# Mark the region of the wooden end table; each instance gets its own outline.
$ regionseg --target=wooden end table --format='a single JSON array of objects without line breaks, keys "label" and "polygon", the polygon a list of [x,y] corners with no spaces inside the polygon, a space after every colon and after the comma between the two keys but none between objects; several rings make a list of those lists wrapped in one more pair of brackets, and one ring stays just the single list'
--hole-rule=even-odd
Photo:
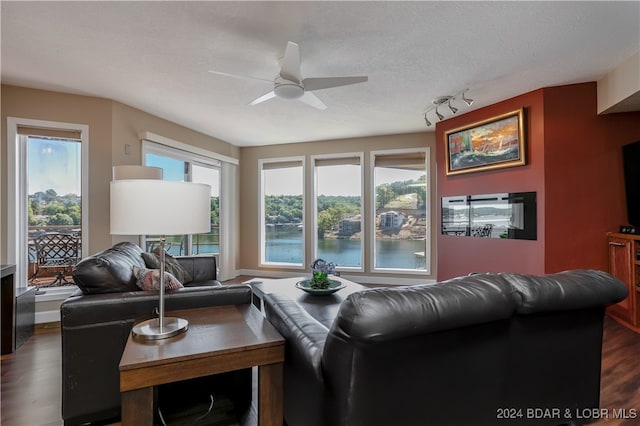
[{"label": "wooden end table", "polygon": [[146,341],[135,339],[130,334],[120,362],[120,387],[122,402],[122,425],[140,426],[153,425],[155,408],[155,386],[198,377],[258,366],[258,424],[262,426],[281,426],[283,422],[282,371],[284,356],[284,340],[252,304],[225,306],[175,311],[171,315],[189,320],[189,328],[187,332],[164,340]]}]

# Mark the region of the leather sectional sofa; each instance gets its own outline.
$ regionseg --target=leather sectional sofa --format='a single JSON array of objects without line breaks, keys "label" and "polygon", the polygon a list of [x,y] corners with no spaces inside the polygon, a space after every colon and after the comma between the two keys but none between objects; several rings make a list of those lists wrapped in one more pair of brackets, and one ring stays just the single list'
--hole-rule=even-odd
[{"label": "leather sectional sofa", "polygon": [[[133,272],[133,266],[144,268],[146,264],[142,256],[143,252],[137,245],[130,243],[120,243],[111,248],[84,259],[74,267],[73,277],[80,289],[61,304],[62,362],[62,415],[65,425],[74,425],[115,421],[120,417],[119,363],[127,339],[134,323],[153,317],[158,303],[158,292],[138,290]],[[222,286],[216,279],[216,268],[215,257],[179,257],[174,259],[178,261],[193,279],[182,288],[166,293],[165,304],[167,311],[203,307],[236,304],[249,304],[251,300],[251,289],[247,286]],[[190,392],[223,393],[235,403],[237,410],[242,411],[249,407],[251,400],[251,370],[244,370],[196,381],[188,386]],[[160,387],[160,395],[171,392],[169,387]],[[185,396],[173,394],[173,399]]]},{"label": "leather sectional sofa", "polygon": [[283,294],[267,294],[264,299],[266,316],[286,339],[284,375],[284,412],[287,426],[488,425],[558,425],[588,422],[599,402],[603,321],[605,307],[626,298],[627,291],[623,283],[607,273],[590,270],[576,270],[541,276],[510,274],[479,274],[428,285],[370,289],[350,295],[340,306],[334,319],[328,320],[322,311],[326,303],[315,304],[313,296],[298,304]]}]

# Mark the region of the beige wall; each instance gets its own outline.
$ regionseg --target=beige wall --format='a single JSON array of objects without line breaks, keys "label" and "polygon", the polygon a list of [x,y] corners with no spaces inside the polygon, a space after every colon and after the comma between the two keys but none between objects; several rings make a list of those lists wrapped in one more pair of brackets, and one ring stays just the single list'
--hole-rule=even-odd
[{"label": "beige wall", "polygon": [[[146,131],[236,158],[240,155],[238,148],[230,144],[194,131],[114,101],[106,99],[53,92],[12,86],[1,85],[2,129],[2,144],[0,152],[0,177],[2,193],[0,200],[0,230],[1,234],[0,261],[4,263],[8,257],[6,236],[7,228],[7,117],[11,117],[85,124],[89,126],[89,254],[111,246],[112,238],[109,232],[109,183],[112,165],[141,164],[141,143],[138,139],[139,132]],[[125,143],[131,146],[130,155],[125,155]]]},{"label": "beige wall", "polygon": [[[174,140],[234,158],[239,158],[239,148],[233,145],[186,128],[123,104],[116,102],[112,102],[112,114],[113,118],[112,133],[112,153],[113,165],[141,165],[141,143],[138,138],[139,133],[147,131]],[[131,145],[130,153],[125,155],[125,145]]]},{"label": "beige wall", "polygon": [[81,96],[3,85],[1,89],[2,128],[1,133],[2,142],[0,167],[2,184],[0,229],[2,233],[1,259],[4,263],[8,257],[7,234],[7,135],[7,117],[84,124],[89,126],[89,156],[90,168],[89,191],[89,212],[90,216],[89,231],[89,251],[92,252],[109,244],[111,240],[108,231],[108,198],[107,187],[110,174],[111,142],[111,101],[101,98]]},{"label": "beige wall", "polygon": [[[352,152],[364,152],[365,170],[369,170],[369,155],[371,151],[420,147],[429,147],[431,163],[431,183],[435,178],[435,138],[432,132],[417,133],[347,139],[256,147],[241,148],[240,159],[240,251],[238,269],[243,270],[259,270],[259,249],[256,238],[259,234],[258,206],[258,160],[263,159],[296,156],[305,156],[305,163],[310,165],[310,156],[315,155]],[[435,184],[431,196],[431,229],[434,234],[436,204]],[[435,238],[432,238],[431,251],[431,274],[426,278],[434,278],[436,261]],[[312,193],[313,183],[311,168],[307,166],[306,185],[306,193]],[[365,251],[365,271],[362,275],[371,275],[367,261],[369,253]],[[311,259],[313,249],[307,243],[306,259]],[[306,228],[306,241],[312,241],[311,229]],[[305,222],[311,224],[311,212],[307,208]],[[370,176],[365,172],[365,188],[370,186]],[[363,198],[364,207],[368,205],[370,200]],[[276,271],[272,267],[264,271]],[[367,221],[365,227],[370,226]]]},{"label": "beige wall", "polygon": [[[2,192],[0,200],[0,230],[1,234],[0,261],[6,262],[8,246],[5,236],[7,231],[7,132],[6,125],[8,117],[86,124],[89,129],[89,252],[93,253],[112,245],[112,238],[109,232],[109,185],[112,165],[141,164],[141,143],[138,138],[140,132],[146,131],[235,158],[239,158],[240,229],[238,269],[258,270],[258,249],[255,238],[258,234],[257,159],[348,152],[365,152],[365,163],[369,161],[368,153],[373,150],[420,147],[431,147],[431,179],[435,179],[435,142],[433,133],[421,133],[373,137],[248,148],[239,148],[120,103],[105,99],[3,85],[1,89],[2,101],[2,144],[0,152],[0,180]],[[435,276],[435,246],[432,242],[432,276]],[[431,196],[432,206],[436,206],[436,193],[432,191]],[[130,145],[129,155],[125,154],[125,145]],[[312,181],[308,175],[306,184],[311,185]],[[436,222],[432,220],[432,234]]]},{"label": "beige wall", "polygon": [[629,58],[606,75],[597,82],[597,114],[616,112],[633,111],[637,111],[640,104],[640,49]]}]

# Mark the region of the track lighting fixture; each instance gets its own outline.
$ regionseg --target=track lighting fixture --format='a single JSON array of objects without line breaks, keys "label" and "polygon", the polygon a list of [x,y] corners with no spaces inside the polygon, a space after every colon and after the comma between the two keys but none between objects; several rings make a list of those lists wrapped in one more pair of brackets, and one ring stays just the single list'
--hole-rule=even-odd
[{"label": "track lighting fixture", "polygon": [[452,114],[456,114],[460,109],[451,104],[460,97],[463,102],[469,107],[474,102],[473,99],[468,98],[464,95],[469,89],[465,89],[453,95],[440,96],[434,99],[431,104],[424,112],[424,116],[425,122],[427,127],[430,127],[432,124],[427,115],[429,112],[434,111],[439,121],[445,119],[445,116],[439,111],[439,107],[446,104],[451,113]]}]

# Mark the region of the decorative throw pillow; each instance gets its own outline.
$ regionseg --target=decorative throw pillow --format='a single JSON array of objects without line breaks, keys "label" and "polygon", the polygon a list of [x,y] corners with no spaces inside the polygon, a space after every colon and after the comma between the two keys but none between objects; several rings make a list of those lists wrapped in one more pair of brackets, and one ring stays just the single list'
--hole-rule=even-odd
[{"label": "decorative throw pillow", "polygon": [[[142,268],[134,266],[133,269],[134,276],[136,277],[136,284],[140,289],[148,291],[160,291],[160,281],[159,283],[160,271],[157,269]],[[183,287],[182,283],[170,273],[165,271],[165,290],[174,290]]]},{"label": "decorative throw pillow", "polygon": [[[165,251],[165,272],[168,272],[172,274],[182,283],[187,283],[194,280],[188,272],[175,258]],[[156,247],[151,253],[141,253],[147,268],[154,269],[159,269],[160,265],[160,247]]]}]

